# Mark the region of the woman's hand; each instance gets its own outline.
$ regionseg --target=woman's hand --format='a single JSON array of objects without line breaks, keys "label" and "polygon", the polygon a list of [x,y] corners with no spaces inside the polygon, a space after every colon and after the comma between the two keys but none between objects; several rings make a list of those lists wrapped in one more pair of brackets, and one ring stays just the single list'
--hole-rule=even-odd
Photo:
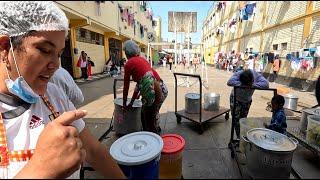
[{"label": "woman's hand", "polygon": [[71,175],[80,168],[81,163],[85,160],[86,152],[83,148],[81,139],[79,137],[79,133],[77,129],[70,124],[74,121],[84,117],[88,113],[85,111],[75,110],[73,111],[66,112],[53,121],[48,123],[40,135],[37,142],[36,147],[34,154],[30,160],[24,168],[19,172],[15,178],[30,178],[34,179],[41,178],[66,178]]}]

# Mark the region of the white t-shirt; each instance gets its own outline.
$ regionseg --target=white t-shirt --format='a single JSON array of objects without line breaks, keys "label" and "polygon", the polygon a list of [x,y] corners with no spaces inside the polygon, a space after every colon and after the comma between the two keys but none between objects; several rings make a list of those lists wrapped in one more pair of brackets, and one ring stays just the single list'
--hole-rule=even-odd
[{"label": "white t-shirt", "polygon": [[74,105],[78,105],[82,103],[84,101],[84,97],[81,90],[80,89],[74,81],[68,71],[61,67],[58,68],[58,69],[51,78],[50,81],[51,82],[53,83],[63,90]]},{"label": "white t-shirt", "polygon": [[248,69],[254,70],[254,59],[248,59],[247,63],[248,67]]},{"label": "white t-shirt", "polygon": [[[40,99],[36,104],[32,104],[29,108],[20,115],[18,117],[14,117],[10,119],[4,119],[8,147],[10,151],[15,150],[20,150],[35,149],[38,138],[47,123],[48,124],[50,121],[50,117],[52,117],[52,114],[45,104],[42,99]],[[73,110],[76,108],[74,106],[63,91],[55,85],[49,82],[47,87],[47,91],[45,96],[49,98],[50,103],[55,107],[55,110],[61,114],[66,111]],[[8,174],[0,178],[8,178],[12,179],[25,165],[27,161],[22,162],[10,162],[8,168]],[[18,108],[0,100],[0,112],[4,113],[8,111]],[[76,127],[80,133],[84,129],[85,125],[84,121],[80,119],[73,122],[72,125]],[[79,178],[80,169],[68,178]],[[3,172],[6,172],[6,169],[0,168],[0,175],[1,177]]]},{"label": "white t-shirt", "polygon": [[81,63],[80,67],[82,68],[86,68],[87,66],[87,61],[82,60]]}]

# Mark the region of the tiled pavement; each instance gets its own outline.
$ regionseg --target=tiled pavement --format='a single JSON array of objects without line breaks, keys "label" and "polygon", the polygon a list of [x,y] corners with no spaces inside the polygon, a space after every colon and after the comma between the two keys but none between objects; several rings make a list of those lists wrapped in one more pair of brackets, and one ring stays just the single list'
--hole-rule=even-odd
[{"label": "tiled pavement", "polygon": [[[176,118],[174,114],[174,78],[172,72],[162,67],[158,67],[157,70],[169,89],[169,94],[160,111],[162,134],[171,133],[179,134],[185,138],[186,142],[186,146],[183,155],[183,177],[196,179],[201,178],[241,178],[238,168],[234,160],[230,156],[230,151],[227,146],[230,138],[230,133],[231,121],[225,121],[224,116],[221,116],[205,124],[205,130],[203,134],[198,134],[197,129],[194,123],[183,119],[181,124],[176,124]],[[80,88],[82,89],[86,99],[80,109],[85,109],[89,112],[85,120],[92,133],[98,138],[104,133],[109,126],[112,116],[114,108],[113,101],[113,77],[108,77],[89,83],[80,83]],[[294,155],[293,165],[298,172],[305,178],[316,178],[320,177],[320,161],[312,154],[307,150],[299,146]],[[228,108],[229,104],[229,96],[231,88],[226,85],[227,80],[233,73],[217,70],[209,66],[207,72],[208,73],[209,89],[203,88],[203,92],[215,92],[220,94],[220,105]],[[253,102],[250,110],[249,117],[271,117],[271,113],[265,110],[266,104],[272,98],[272,92],[256,91],[253,98]],[[198,92],[199,83],[194,79],[190,78],[191,87],[186,87],[178,86],[178,110],[184,109],[184,95],[188,92]],[[290,91],[299,97],[298,109],[315,105],[316,101],[313,92],[300,92],[290,89]],[[116,139],[112,131],[103,142],[109,148],[112,142]],[[101,177],[95,172],[86,172],[85,177],[90,179]],[[121,97],[122,91],[122,84],[117,85],[117,95]],[[131,83],[129,95],[131,95],[135,84]],[[282,85],[270,83],[270,87],[277,87]],[[184,80],[178,77],[178,84],[182,84]],[[182,68],[178,68],[180,72],[185,72]]]}]

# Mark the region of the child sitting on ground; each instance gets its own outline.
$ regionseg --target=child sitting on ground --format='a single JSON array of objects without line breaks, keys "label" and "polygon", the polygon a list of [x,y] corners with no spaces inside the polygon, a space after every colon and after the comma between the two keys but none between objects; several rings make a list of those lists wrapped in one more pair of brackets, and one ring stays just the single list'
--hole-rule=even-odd
[{"label": "child sitting on ground", "polygon": [[279,95],[275,95],[272,99],[271,101],[272,111],[273,113],[270,126],[265,123],[264,122],[264,126],[267,128],[283,134],[285,134],[287,126],[286,120],[286,116],[284,112],[284,108],[283,108],[285,101],[283,96]]}]

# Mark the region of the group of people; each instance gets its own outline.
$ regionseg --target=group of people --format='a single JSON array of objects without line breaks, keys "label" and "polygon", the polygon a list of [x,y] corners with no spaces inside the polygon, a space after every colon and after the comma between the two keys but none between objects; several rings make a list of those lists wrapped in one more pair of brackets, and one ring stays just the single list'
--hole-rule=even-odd
[{"label": "group of people", "polygon": [[89,77],[90,79],[92,75],[92,67],[94,67],[95,66],[93,61],[91,59],[87,54],[87,53],[84,52],[86,51],[81,51],[81,53],[78,59],[77,66],[78,67],[81,69],[81,78],[85,79],[86,81]]},{"label": "group of people", "polygon": [[[271,52],[262,54],[263,53],[256,53],[248,52],[247,49],[244,53],[240,52],[235,52],[235,49],[227,53],[221,52],[216,53],[214,59],[216,66],[217,69],[220,69],[229,71],[236,72],[240,70],[247,69],[256,70],[254,71],[262,73],[267,63],[272,63],[272,67],[273,73],[270,80],[272,83],[276,79],[281,66],[281,63],[279,55]],[[273,54],[273,56],[269,55],[267,54]]]}]

